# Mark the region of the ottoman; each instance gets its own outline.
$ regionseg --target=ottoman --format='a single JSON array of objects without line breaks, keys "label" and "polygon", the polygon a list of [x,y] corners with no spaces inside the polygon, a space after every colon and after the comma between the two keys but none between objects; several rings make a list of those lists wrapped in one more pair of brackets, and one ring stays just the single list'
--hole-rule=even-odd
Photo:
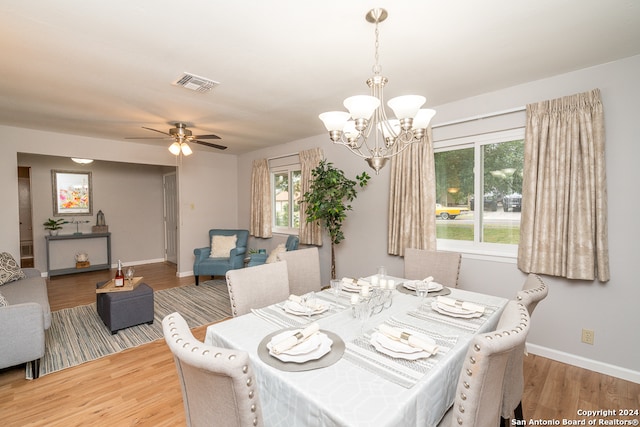
[{"label": "ottoman", "polygon": [[[113,335],[119,330],[144,323],[152,324],[154,320],[154,297],[152,288],[141,282],[136,288],[130,291],[97,293],[96,301],[97,311],[100,317]],[[104,282],[97,284],[97,286],[101,286]]]}]

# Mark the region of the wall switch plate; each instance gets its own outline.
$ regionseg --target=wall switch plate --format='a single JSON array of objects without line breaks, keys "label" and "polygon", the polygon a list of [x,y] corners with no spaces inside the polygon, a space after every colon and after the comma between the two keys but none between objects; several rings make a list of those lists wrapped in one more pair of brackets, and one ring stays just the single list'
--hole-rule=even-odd
[{"label": "wall switch plate", "polygon": [[585,343],[593,345],[594,343],[594,331],[589,329],[582,329],[582,342]]}]

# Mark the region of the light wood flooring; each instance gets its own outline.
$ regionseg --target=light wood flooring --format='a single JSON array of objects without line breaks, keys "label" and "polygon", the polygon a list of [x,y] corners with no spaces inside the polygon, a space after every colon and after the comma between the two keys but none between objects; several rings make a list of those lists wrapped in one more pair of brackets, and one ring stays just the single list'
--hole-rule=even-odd
[{"label": "light wood flooring", "polygon": [[[176,426],[185,425],[182,397],[171,354],[162,339],[151,343],[29,381],[24,379],[24,366],[0,370],[0,418],[5,426],[133,426]],[[528,420],[596,419],[576,415],[578,410],[640,409],[640,385],[529,354],[525,359],[525,389],[523,401],[524,416]],[[48,281],[51,310],[95,302],[95,282],[110,279],[114,271],[103,271],[56,277]],[[179,278],[175,276],[175,265],[159,263],[136,267],[136,275],[144,276],[146,282],[156,290],[194,283],[193,277]],[[205,337],[206,326],[194,329],[194,335],[201,340]],[[632,419],[640,417],[616,417],[622,419]]]}]

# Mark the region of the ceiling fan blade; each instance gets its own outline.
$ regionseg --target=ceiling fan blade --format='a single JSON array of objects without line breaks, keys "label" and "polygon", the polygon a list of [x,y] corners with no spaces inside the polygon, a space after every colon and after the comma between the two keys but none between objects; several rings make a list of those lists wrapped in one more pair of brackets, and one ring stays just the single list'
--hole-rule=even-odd
[{"label": "ceiling fan blade", "polygon": [[144,126],[141,128],[156,132],[161,133],[165,135],[172,136],[169,133],[158,130],[152,128],[144,127]]},{"label": "ceiling fan blade", "polygon": [[159,137],[125,137],[125,139],[156,139],[154,140],[163,139],[175,139],[172,137],[163,137],[157,136]]},{"label": "ceiling fan blade", "polygon": [[209,135],[202,135],[194,136],[194,138],[199,139],[220,139],[222,138],[217,135],[213,134]]},{"label": "ceiling fan blade", "polygon": [[196,140],[192,140],[192,142],[207,146],[221,150],[224,150],[228,148],[225,146],[220,145],[207,142],[203,141]]}]

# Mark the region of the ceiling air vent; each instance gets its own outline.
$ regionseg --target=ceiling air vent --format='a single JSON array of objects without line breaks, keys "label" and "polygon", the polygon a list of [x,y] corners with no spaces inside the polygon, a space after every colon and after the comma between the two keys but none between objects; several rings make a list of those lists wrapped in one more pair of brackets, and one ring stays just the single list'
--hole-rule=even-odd
[{"label": "ceiling air vent", "polygon": [[176,80],[172,84],[177,86],[181,86],[188,89],[202,93],[208,92],[220,83],[212,80],[185,72],[185,73]]}]

